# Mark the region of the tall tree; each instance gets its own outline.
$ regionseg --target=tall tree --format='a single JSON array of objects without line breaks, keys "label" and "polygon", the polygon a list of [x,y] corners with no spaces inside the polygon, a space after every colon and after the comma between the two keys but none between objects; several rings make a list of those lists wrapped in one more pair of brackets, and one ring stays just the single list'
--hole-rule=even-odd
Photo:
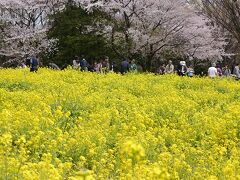
[{"label": "tall tree", "polygon": [[[85,5],[86,9],[91,10],[91,8],[99,8],[103,10],[113,17],[116,20],[108,30],[107,34],[110,39],[113,49],[119,54],[130,57],[134,56],[136,54],[141,54],[143,57],[143,63],[147,69],[151,69],[155,61],[160,57],[162,52],[167,49],[174,49],[198,58],[207,58],[220,57],[222,52],[222,47],[224,44],[224,39],[218,39],[212,35],[212,31],[211,27],[207,25],[207,20],[202,16],[188,3],[184,0],[178,0],[174,1],[170,0],[113,0],[103,1],[98,0],[91,4],[87,3],[81,6]],[[122,48],[117,48],[114,46],[121,44]],[[81,0],[77,2],[82,2]]]},{"label": "tall tree", "polygon": [[59,0],[37,0],[0,0],[0,20],[5,23],[5,28],[1,31],[5,33],[3,39],[4,46],[0,48],[0,55],[8,57],[9,61],[21,61],[26,55],[39,52],[48,47],[51,43],[46,38],[46,31],[48,30],[49,24],[48,15],[56,12],[63,8],[64,3]]},{"label": "tall tree", "polygon": [[65,9],[65,10],[56,14],[52,17],[53,19],[52,27],[50,29],[47,36],[51,39],[58,39],[57,51],[49,56],[49,61],[53,61],[59,65],[68,64],[72,63],[74,56],[79,56],[83,55],[90,59],[99,58],[106,55],[111,56],[113,54],[104,36],[104,30],[107,25],[108,20],[108,16],[104,13],[98,10],[94,10],[88,13],[87,10],[72,4],[68,4]]},{"label": "tall tree", "polygon": [[197,6],[211,19],[216,26],[219,26],[223,28],[222,31],[227,32],[229,33],[228,37],[229,37],[232,44],[236,48],[233,48],[233,51],[236,51],[238,54],[240,50],[239,42],[240,44],[240,1],[238,0],[196,0],[198,1],[194,1]]},{"label": "tall tree", "polygon": [[[220,57],[224,40],[216,38],[218,36],[212,36],[212,31],[211,26],[207,25],[207,21],[185,0],[93,0],[35,0],[0,0],[1,20],[5,21],[7,25],[7,34],[4,39],[7,48],[1,48],[0,53],[9,56],[13,56],[22,57],[28,53],[33,52],[39,52],[49,46],[57,42],[65,45],[59,48],[58,57],[62,59],[66,57],[66,53],[64,48],[73,46],[75,44],[88,53],[89,48],[84,50],[84,46],[78,42],[84,42],[87,48],[91,43],[99,44],[107,39],[113,51],[120,57],[127,57],[131,58],[137,55],[143,56],[142,61],[146,69],[150,69],[161,56],[163,51],[170,49],[199,58],[205,58]],[[80,25],[74,22],[68,29],[69,23],[63,23],[58,19],[59,13],[65,9],[66,3],[80,7],[85,12],[76,10],[71,16],[79,18],[79,14],[85,15],[82,17],[89,17],[89,24],[83,21],[83,31],[81,28],[77,33],[75,29]],[[71,39],[72,34],[68,37],[57,36],[57,34],[65,31],[64,28],[74,31],[70,32],[85,36],[76,36]],[[111,21],[103,18],[105,22],[96,18],[96,12],[104,12],[111,17]],[[48,36],[57,38],[50,41],[45,37],[48,31],[54,24],[53,31]],[[50,14],[55,14],[58,20],[53,22],[48,18]],[[72,49],[71,56],[75,53],[83,53]],[[96,33],[101,41],[96,43]],[[88,37],[85,39],[80,39],[84,37]],[[97,46],[101,48],[106,46]],[[60,27],[59,31],[56,27]],[[73,40],[79,38],[78,41]]]}]

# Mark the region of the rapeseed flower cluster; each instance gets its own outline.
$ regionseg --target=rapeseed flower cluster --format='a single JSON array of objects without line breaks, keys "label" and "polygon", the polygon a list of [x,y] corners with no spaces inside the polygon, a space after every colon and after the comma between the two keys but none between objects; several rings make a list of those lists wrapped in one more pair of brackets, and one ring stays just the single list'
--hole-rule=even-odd
[{"label": "rapeseed flower cluster", "polygon": [[84,179],[88,180],[97,179],[240,179],[240,88],[240,83],[230,79],[218,79],[178,77],[174,75],[158,76],[151,74],[127,74],[123,76],[116,74],[103,74],[83,73],[69,69],[64,71],[55,71],[48,69],[40,69],[38,73],[31,73],[26,70],[1,69],[0,75],[0,179]]}]

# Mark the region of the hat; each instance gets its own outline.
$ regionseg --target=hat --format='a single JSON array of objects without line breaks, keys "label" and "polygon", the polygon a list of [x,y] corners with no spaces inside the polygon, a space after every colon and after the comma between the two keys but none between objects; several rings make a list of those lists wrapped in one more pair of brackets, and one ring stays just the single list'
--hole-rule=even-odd
[{"label": "hat", "polygon": [[185,66],[186,64],[186,62],[184,61],[180,61],[180,65]]}]

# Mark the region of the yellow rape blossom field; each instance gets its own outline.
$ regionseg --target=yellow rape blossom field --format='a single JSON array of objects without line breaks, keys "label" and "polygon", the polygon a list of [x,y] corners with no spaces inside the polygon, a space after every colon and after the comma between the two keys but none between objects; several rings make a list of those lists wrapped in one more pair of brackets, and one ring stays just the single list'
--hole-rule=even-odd
[{"label": "yellow rape blossom field", "polygon": [[197,179],[240,179],[240,83],[231,79],[185,78],[172,75],[158,76],[151,74],[128,74],[123,76],[116,74],[103,75],[90,73],[83,73],[72,70],[56,71],[41,68],[38,73],[31,73],[26,70],[2,69],[0,75],[0,179],[23,179],[30,180],[39,179],[43,180],[52,179],[86,180],[97,179]]}]

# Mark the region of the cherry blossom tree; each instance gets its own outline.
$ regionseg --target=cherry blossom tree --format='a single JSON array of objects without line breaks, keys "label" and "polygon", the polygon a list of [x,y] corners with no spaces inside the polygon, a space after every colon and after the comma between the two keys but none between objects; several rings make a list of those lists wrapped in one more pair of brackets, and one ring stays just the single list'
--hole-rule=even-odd
[{"label": "cherry blossom tree", "polygon": [[224,48],[227,44],[225,36],[223,34],[218,27],[214,26],[212,26],[209,20],[204,16],[200,13],[195,11],[194,7],[189,7],[188,9],[190,12],[191,10],[193,15],[188,17],[186,20],[185,26],[183,29],[183,36],[186,41],[184,44],[183,49],[191,58],[205,59],[209,59],[214,61],[222,59],[222,55],[225,55]]},{"label": "cherry blossom tree", "polygon": [[150,69],[161,56],[162,52],[167,49],[172,49],[180,52],[184,54],[188,54],[192,57],[201,58],[220,58],[224,44],[224,39],[220,39],[217,35],[213,36],[214,29],[208,25],[206,20],[186,0],[94,0],[5,0],[0,0],[0,9],[1,17],[0,21],[4,23],[4,31],[6,34],[4,39],[5,47],[0,49],[0,54],[7,56],[16,56],[21,57],[33,52],[38,53],[53,43],[53,40],[49,41],[46,37],[46,33],[51,25],[48,16],[57,12],[63,10],[66,3],[72,3],[83,8],[87,11],[91,11],[96,8],[109,14],[112,20],[107,23],[99,24],[101,31],[97,32],[105,35],[109,40],[110,47],[121,57],[126,57],[131,58],[137,55],[141,55],[145,61],[142,63]]},{"label": "cherry blossom tree", "polygon": [[49,27],[49,21],[48,16],[63,8],[63,2],[59,0],[0,0],[0,15],[1,13],[0,21],[5,27],[1,29],[1,33],[4,33],[3,43],[5,47],[1,47],[0,51],[0,55],[8,57],[10,61],[17,61],[22,60],[27,55],[36,54],[45,49],[53,43],[53,41],[46,38],[46,33]]},{"label": "cherry blossom tree", "polygon": [[240,18],[239,20],[240,14],[240,1],[238,0],[191,0],[195,3],[192,3],[209,18],[214,26],[218,26],[222,28],[222,32],[228,37],[229,43],[226,49],[226,51],[233,55],[234,54],[239,54],[240,48],[239,44],[240,40]]},{"label": "cherry blossom tree", "polygon": [[[111,41],[112,48],[120,55],[130,57],[135,54],[139,54],[143,55],[145,60],[144,64],[150,66],[155,63],[153,62],[161,56],[161,52],[169,48],[177,50],[197,58],[220,58],[223,51],[223,47],[225,44],[225,40],[212,35],[216,32],[211,26],[207,25],[208,21],[187,2],[184,0],[121,0],[96,1],[93,3],[88,3],[91,1],[85,1],[81,4],[82,1],[76,1],[89,10],[92,8],[99,8],[109,13],[116,20],[111,26],[106,28],[109,37]],[[118,48],[120,42],[123,47],[119,53]]]}]

